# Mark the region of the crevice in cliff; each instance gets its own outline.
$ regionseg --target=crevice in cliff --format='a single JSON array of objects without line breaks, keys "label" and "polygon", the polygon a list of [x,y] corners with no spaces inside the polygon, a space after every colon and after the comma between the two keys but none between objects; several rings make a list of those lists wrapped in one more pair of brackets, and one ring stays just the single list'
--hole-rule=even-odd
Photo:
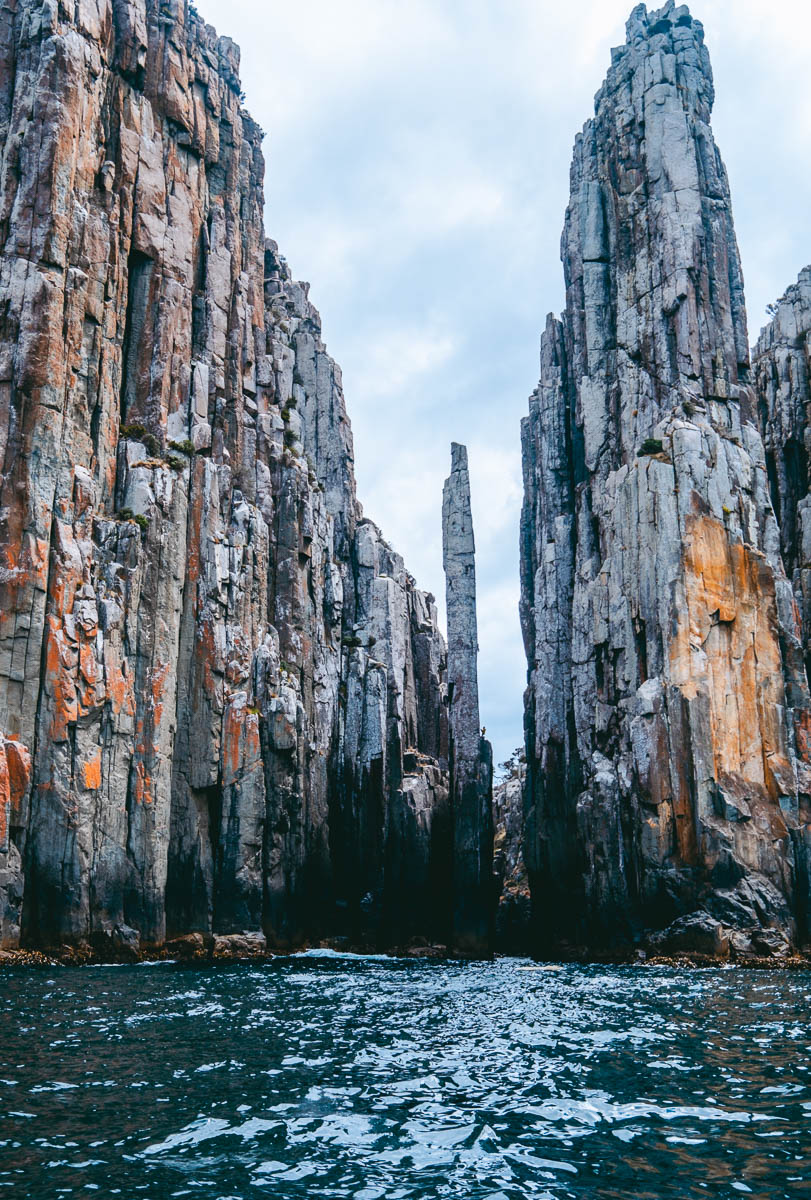
[{"label": "crevice in cliff", "polygon": [[206,338],[206,315],[207,303],[206,298],[208,267],[208,256],[210,247],[211,223],[212,216],[210,212],[202,224],[196,248],[192,302],[192,328],[191,343],[193,359],[205,359],[207,353]]},{"label": "crevice in cliff", "polygon": [[127,265],[128,293],[121,357],[122,367],[120,409],[121,424],[125,425],[135,416],[143,416],[144,383],[149,381],[143,379],[144,363],[149,361],[147,354],[150,348],[145,336],[147,329],[147,319],[151,304],[151,287],[155,264],[153,260],[145,254],[134,248],[129,253]]},{"label": "crevice in cliff", "polygon": [[41,896],[44,892],[38,879],[38,868],[35,839],[32,835],[34,822],[39,815],[38,765],[42,731],[44,698],[48,679],[48,645],[47,612],[52,593],[54,577],[58,569],[56,558],[56,534],[57,516],[52,497],[51,518],[48,552],[48,569],[45,589],[46,623],[41,646],[39,680],[31,749],[31,781],[28,805],[28,826],[23,857],[24,867],[23,891],[20,926],[22,938],[34,945],[38,943],[42,930],[42,906]]},{"label": "crevice in cliff", "polygon": [[216,783],[206,788],[191,791],[201,819],[200,826],[204,838],[207,842],[211,865],[211,927],[217,930],[218,902],[218,895],[221,889],[222,860],[221,847],[223,812],[223,785],[220,777]]}]

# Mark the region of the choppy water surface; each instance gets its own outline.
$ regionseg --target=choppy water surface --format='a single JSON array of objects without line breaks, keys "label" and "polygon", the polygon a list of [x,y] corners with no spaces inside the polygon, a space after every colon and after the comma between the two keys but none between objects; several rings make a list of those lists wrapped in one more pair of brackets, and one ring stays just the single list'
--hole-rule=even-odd
[{"label": "choppy water surface", "polygon": [[0,978],[0,1197],[116,1196],[241,1198],[250,1197],[351,1197],[357,1200],[454,1197],[494,1200],[534,1197],[811,1196],[811,975],[626,968],[533,969],[513,959],[482,966],[403,961],[298,958],[259,967],[187,969],[171,965],[8,972]]}]

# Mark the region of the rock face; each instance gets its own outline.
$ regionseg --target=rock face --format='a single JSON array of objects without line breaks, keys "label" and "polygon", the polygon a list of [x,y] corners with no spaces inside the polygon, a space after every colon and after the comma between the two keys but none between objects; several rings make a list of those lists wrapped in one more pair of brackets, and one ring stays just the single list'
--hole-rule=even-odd
[{"label": "rock face", "polygon": [[20,827],[23,806],[31,783],[31,761],[27,749],[19,743],[0,737],[0,950],[19,945],[20,929],[19,921],[23,894],[23,871],[20,851],[12,832]]},{"label": "rock face", "polygon": [[0,940],[47,944],[109,937],[130,948],[185,934],[263,932],[273,946],[340,929],[397,939],[442,923],[450,873],[444,651],[432,597],[421,592],[355,498],[352,443],[338,367],[324,350],[318,313],[263,230],[263,134],[241,106],[237,47],[214,33],[183,0],[11,0],[0,13],[0,425],[2,457],[0,550]]},{"label": "rock face", "polygon": [[773,321],[762,332],[753,352],[755,381],[760,421],[764,434],[767,472],[773,506],[780,526],[782,556],[802,617],[802,638],[807,667],[811,665],[811,578],[809,571],[811,564],[811,476],[809,469],[811,442],[811,269],[810,265],[802,271],[796,284],[790,287],[776,305]]},{"label": "rock face", "polygon": [[[811,469],[811,270],[808,265],[776,305],[773,321],[761,334],[753,352],[759,419],[764,433],[766,466],[773,506],[780,526],[782,558],[792,586],[800,621],[802,650],[807,678],[811,678]],[[807,940],[811,935],[811,801],[803,796],[803,818],[792,831],[801,886],[798,918]]]},{"label": "rock face", "polygon": [[453,845],[453,942],[459,950],[475,953],[488,952],[492,943],[493,902],[492,749],[480,728],[477,662],[478,658],[475,558],[467,448],[453,442],[451,470],[443,491],[443,565],[445,569],[448,635],[448,694],[450,790]]},{"label": "rock face", "polygon": [[531,898],[523,850],[523,797],[526,780],[526,761],[523,749],[518,749],[509,762],[501,765],[506,772],[493,787],[494,858],[495,889],[498,900],[495,918],[495,943],[498,950],[504,953],[524,953],[532,942],[532,920]]},{"label": "rock face", "polygon": [[541,379],[523,426],[525,501],[522,522],[522,622],[529,667],[526,707],[527,778],[525,852],[532,887],[536,936],[541,943],[627,944],[677,921],[673,937],[745,950],[764,938],[778,947],[808,936],[809,694],[792,586],[785,573],[772,495],[783,504],[783,549],[799,595],[805,595],[801,527],[804,508],[808,346],[796,324],[807,310],[807,281],[787,298],[758,352],[758,380],[772,466],[767,465],[750,365],[741,273],[726,174],[709,126],[714,86],[702,28],[684,7],[635,8],[590,120],[576,140],[562,248],[567,304],[561,322],[549,317],[541,345]]}]

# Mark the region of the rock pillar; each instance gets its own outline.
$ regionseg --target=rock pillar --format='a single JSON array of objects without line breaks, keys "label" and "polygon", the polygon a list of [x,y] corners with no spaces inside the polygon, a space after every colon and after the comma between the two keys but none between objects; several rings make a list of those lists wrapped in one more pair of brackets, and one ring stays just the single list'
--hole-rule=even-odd
[{"label": "rock pillar", "polygon": [[448,652],[449,750],[453,836],[453,943],[459,951],[475,954],[490,952],[493,911],[492,856],[492,748],[483,736],[480,724],[477,667],[478,642],[477,637],[475,551],[466,447],[453,443],[451,474],[445,483],[443,497],[443,562],[446,578]]},{"label": "rock pillar", "polygon": [[[702,25],[670,1],[656,12],[638,4],[596,99],[595,115],[577,135],[562,245],[567,304],[560,322],[550,317],[541,343],[541,380],[523,425],[522,618],[529,672],[526,699],[527,774],[524,848],[539,942],[551,950],[569,941],[599,949],[639,944],[701,952],[782,950],[802,936],[806,891],[811,710],[795,598],[781,558],[780,501],[787,558],[805,485],[801,425],[780,374],[792,374],[786,354],[797,333],[794,305],[783,304],[775,357],[761,353],[761,404],[753,388],[741,272],[727,176],[709,124],[715,91]],[[765,454],[759,408],[772,416]]]}]

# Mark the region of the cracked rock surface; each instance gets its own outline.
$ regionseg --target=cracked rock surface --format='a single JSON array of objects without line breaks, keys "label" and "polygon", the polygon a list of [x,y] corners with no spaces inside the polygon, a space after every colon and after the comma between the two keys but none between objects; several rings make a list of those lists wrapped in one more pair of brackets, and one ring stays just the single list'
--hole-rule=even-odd
[{"label": "cracked rock surface", "polygon": [[498,898],[495,920],[495,943],[500,952],[523,954],[532,943],[531,921],[532,917],[531,897],[523,850],[523,796],[526,779],[526,761],[523,749],[519,749],[501,766],[504,773],[493,788],[494,858],[495,887]]},{"label": "cracked rock surface", "polygon": [[772,501],[780,527],[782,556],[787,573],[792,582],[802,621],[802,640],[807,662],[811,643],[811,492],[809,467],[811,444],[811,266],[807,266],[776,304],[773,320],[761,333],[753,352],[754,379],[757,391],[759,417],[764,433],[766,465]]},{"label": "cracked rock surface", "polygon": [[[671,2],[657,12],[636,7],[589,120],[576,140],[562,246],[567,306],[560,322],[550,316],[541,343],[541,378],[523,425],[522,625],[529,666],[525,853],[533,895],[535,937],[544,945],[621,946],[671,928],[679,949],[691,940],[744,953],[764,940],[778,953],[808,934],[809,698],[795,594],[805,595],[802,525],[807,484],[804,444],[808,405],[808,279],[791,290],[758,348],[756,371],[750,367],[742,278],[725,170],[710,128],[714,84],[701,24]],[[772,498],[783,507],[782,543]]]},{"label": "cracked rock surface", "polygon": [[189,934],[256,935],[249,945],[287,945],[331,931],[390,939],[432,934],[443,918],[449,862],[445,652],[434,605],[356,501],[352,442],[339,369],[324,349],[319,315],[263,228],[263,134],[241,105],[238,50],[179,0],[9,0],[0,13],[0,732],[0,945],[53,945],[107,939],[128,950]]}]

